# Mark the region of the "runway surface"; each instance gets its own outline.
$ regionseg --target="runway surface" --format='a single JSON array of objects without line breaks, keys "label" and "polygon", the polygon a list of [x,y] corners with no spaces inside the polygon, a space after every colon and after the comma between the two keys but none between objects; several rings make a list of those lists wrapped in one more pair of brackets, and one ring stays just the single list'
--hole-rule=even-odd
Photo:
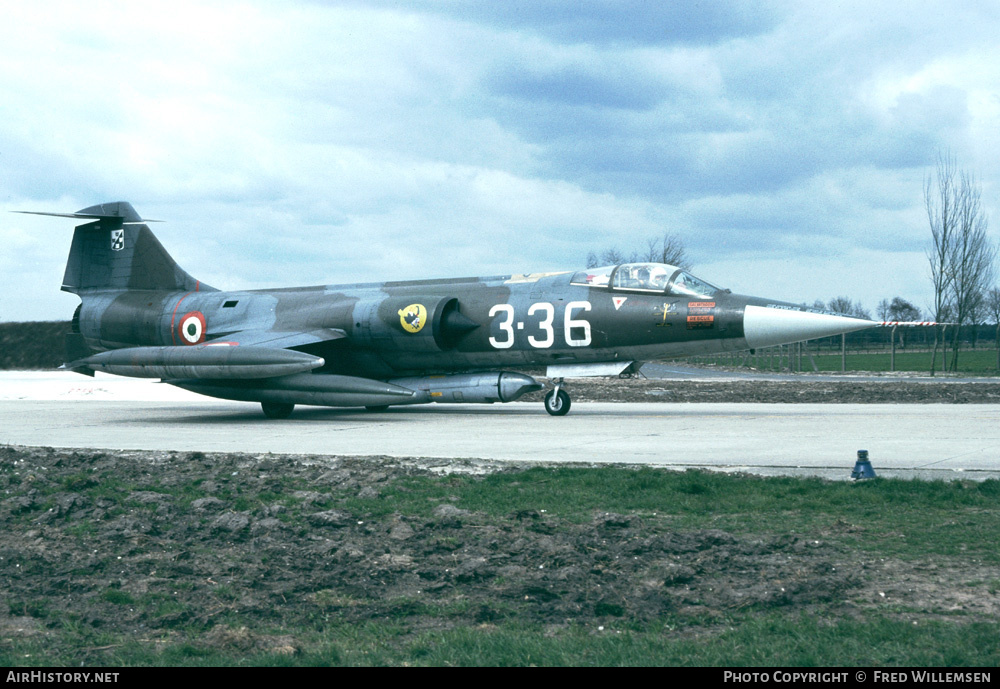
[{"label": "runway surface", "polygon": [[531,462],[590,463],[635,463],[677,468],[698,467],[719,470],[848,478],[858,449],[867,449],[878,475],[952,479],[1000,478],[1000,405],[640,404],[577,403],[567,417],[551,418],[539,404],[473,405],[430,405],[394,408],[378,414],[361,410],[298,407],[290,419],[278,421],[263,418],[258,405],[209,399],[157,383],[106,376],[88,379],[68,373],[0,373],[0,444],[87,448],[483,459]]}]

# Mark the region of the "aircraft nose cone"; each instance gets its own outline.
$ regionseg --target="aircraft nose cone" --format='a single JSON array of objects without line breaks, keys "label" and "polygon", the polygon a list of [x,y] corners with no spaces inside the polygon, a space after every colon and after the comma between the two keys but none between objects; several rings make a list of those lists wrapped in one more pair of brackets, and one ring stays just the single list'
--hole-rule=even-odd
[{"label": "aircraft nose cone", "polygon": [[878,325],[873,321],[845,316],[771,307],[747,305],[744,314],[744,333],[748,346],[753,349],[790,343],[851,332]]}]

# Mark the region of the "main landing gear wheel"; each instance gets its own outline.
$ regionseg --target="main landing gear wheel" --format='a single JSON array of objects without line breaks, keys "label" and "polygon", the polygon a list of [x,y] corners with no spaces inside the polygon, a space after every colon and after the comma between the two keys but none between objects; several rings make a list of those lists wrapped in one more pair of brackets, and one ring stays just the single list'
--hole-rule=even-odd
[{"label": "main landing gear wheel", "polygon": [[287,419],[291,414],[295,405],[290,403],[262,402],[261,404],[263,413],[267,418],[274,419]]},{"label": "main landing gear wheel", "polygon": [[563,390],[557,388],[548,392],[544,399],[545,410],[551,415],[556,416],[561,416],[565,415],[569,412],[571,404],[570,396]]}]

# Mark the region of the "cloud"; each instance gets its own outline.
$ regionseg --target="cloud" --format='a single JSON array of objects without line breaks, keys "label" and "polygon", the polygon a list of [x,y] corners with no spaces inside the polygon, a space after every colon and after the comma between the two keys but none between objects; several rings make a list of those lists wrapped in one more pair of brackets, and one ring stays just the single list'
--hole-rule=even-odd
[{"label": "cloud", "polygon": [[623,45],[708,44],[761,33],[773,27],[779,12],[758,3],[739,2],[681,3],[660,3],[634,0],[603,1],[584,3],[567,3],[556,0],[511,0],[504,2],[484,3],[473,0],[430,3],[429,11],[441,12],[452,17],[509,31],[536,33],[558,42]]},{"label": "cloud", "polygon": [[[104,2],[9,4],[4,9],[9,32],[0,51],[0,210],[74,210],[102,201],[128,199],[144,214],[170,221],[155,230],[188,271],[215,285],[240,287],[498,273],[577,267],[591,250],[636,244],[665,230],[682,233],[697,268],[735,270],[705,277],[754,290],[752,262],[783,266],[787,285],[811,286],[848,265],[867,275],[893,275],[899,284],[863,283],[920,302],[928,288],[920,259],[926,229],[921,207],[922,179],[939,150],[949,150],[983,181],[986,210],[996,219],[1000,152],[1000,56],[995,39],[1000,20],[994,5],[830,3],[469,2],[226,3]],[[4,290],[45,297],[0,301],[0,318],[65,318],[73,307],[54,300],[69,239],[66,222],[3,214],[0,238],[34,267],[9,259],[0,278]],[[867,298],[834,281],[835,293]]]}]

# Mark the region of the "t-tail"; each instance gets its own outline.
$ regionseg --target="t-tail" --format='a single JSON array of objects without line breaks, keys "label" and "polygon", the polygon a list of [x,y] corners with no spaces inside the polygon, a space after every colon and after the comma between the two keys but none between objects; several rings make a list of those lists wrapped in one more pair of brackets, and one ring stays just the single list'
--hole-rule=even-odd
[{"label": "t-tail", "polygon": [[143,220],[128,202],[113,202],[92,206],[70,214],[60,213],[30,212],[34,214],[93,220],[76,227],[62,285],[63,290],[83,296],[93,291],[122,290],[214,291],[212,287],[202,284],[181,268],[163,247],[145,223],[157,221]]}]

